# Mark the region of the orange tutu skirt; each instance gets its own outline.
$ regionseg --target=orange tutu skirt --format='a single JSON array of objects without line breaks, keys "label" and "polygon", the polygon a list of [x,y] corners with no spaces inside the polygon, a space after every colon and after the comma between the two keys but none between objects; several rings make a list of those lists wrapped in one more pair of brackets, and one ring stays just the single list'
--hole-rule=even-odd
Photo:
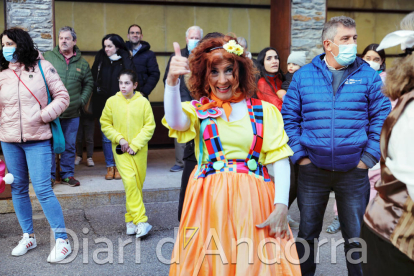
[{"label": "orange tutu skirt", "polygon": [[205,178],[193,179],[197,166],[191,176],[187,187],[180,226],[171,259],[170,276],[184,275],[188,276],[235,275],[257,276],[262,275],[301,275],[297,252],[292,233],[290,240],[284,239],[279,239],[269,236],[269,226],[262,229],[255,227],[264,222],[274,209],[274,182],[265,182],[253,176],[246,174],[227,172],[210,175]]}]

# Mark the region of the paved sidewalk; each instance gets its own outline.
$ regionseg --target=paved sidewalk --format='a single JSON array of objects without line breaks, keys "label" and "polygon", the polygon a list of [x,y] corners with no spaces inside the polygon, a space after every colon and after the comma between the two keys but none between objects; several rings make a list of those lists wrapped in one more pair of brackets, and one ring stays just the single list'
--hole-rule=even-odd
[{"label": "paved sidewalk", "polygon": [[[106,168],[103,151],[96,151],[93,157],[95,163],[95,167],[87,167],[84,162],[75,167],[75,178],[79,180],[81,185],[77,187],[73,187],[63,184],[59,184],[55,185],[54,191],[60,202],[63,209],[84,208],[90,208],[95,206],[125,204],[125,193],[122,180],[105,180]],[[175,164],[175,154],[174,149],[161,149],[159,150],[149,150],[147,172],[143,190],[144,194],[144,202],[158,202],[177,201],[181,184],[181,172],[169,172],[170,168]],[[5,213],[14,212],[12,201],[10,200],[0,200],[0,213]],[[29,190],[34,210],[41,210],[41,207],[37,200],[31,184]],[[86,161],[86,155],[83,160]]]},{"label": "paved sidewalk", "polygon": [[[50,250],[50,230],[49,225],[32,191],[31,191],[34,214],[34,226],[38,244],[37,248],[20,257],[14,257],[10,255],[11,251],[20,239],[21,231],[15,213],[3,214],[14,211],[11,200],[0,200],[0,275],[112,275],[116,274],[147,275],[168,275],[169,266],[161,262],[156,250],[158,245],[166,238],[174,239],[174,227],[178,227],[177,215],[179,190],[182,172],[174,173],[168,171],[175,161],[174,149],[167,150],[149,150],[147,176],[144,186],[144,200],[149,221],[154,227],[149,236],[138,241],[132,236],[126,236],[124,219],[125,207],[124,189],[121,180],[105,180],[106,169],[102,152],[94,152],[95,167],[89,168],[82,163],[75,168],[75,177],[81,181],[81,187],[72,187],[65,185],[57,185],[54,190],[64,210],[66,227],[72,231],[71,241],[74,245],[73,237],[77,237],[79,244],[79,250],[71,263],[63,265],[59,264],[53,265],[45,262]],[[322,246],[319,253],[320,261],[316,275],[321,276],[334,275],[338,276],[347,275],[342,245],[332,248],[331,244],[341,239],[341,232],[333,235],[328,234],[324,231],[333,218],[333,198],[331,198],[326,211],[321,239],[327,238],[328,242]],[[113,244],[113,263],[98,264],[108,257],[107,249],[108,245],[98,240],[103,238]],[[172,243],[166,243],[160,251],[165,259],[169,259],[172,251]],[[295,202],[288,212],[294,220],[299,220],[299,211]],[[124,247],[124,254],[119,253],[119,243],[127,241],[130,237],[132,243]],[[139,244],[140,263],[136,263],[137,251],[134,247]],[[331,252],[336,252],[336,264],[331,261],[334,256]],[[124,255],[124,263],[120,263],[120,255]],[[89,244],[86,249],[83,244],[86,239]],[[293,230],[294,236],[297,236],[297,230]]]},{"label": "paved sidewalk", "polygon": [[[148,236],[136,241],[134,236],[126,236],[124,218],[125,206],[120,205],[95,207],[86,209],[78,208],[64,211],[66,227],[71,230],[70,242],[75,249],[75,237],[78,241],[78,252],[73,251],[72,260],[69,264],[49,264],[46,260],[51,248],[49,225],[42,212],[34,211],[34,228],[37,240],[37,248],[29,251],[26,255],[18,257],[11,256],[11,252],[21,238],[21,230],[15,214],[0,214],[0,275],[37,275],[41,276],[54,275],[86,275],[90,276],[119,275],[138,275],[161,276],[168,275],[169,265],[162,262],[160,256],[169,261],[172,250],[172,243],[165,243],[161,246],[163,241],[174,241],[174,227],[178,227],[178,222],[176,218],[178,203],[173,201],[168,203],[151,203],[145,204],[149,221],[154,227]],[[332,248],[336,255],[336,262],[331,250],[333,242],[338,242],[341,238],[341,232],[331,235],[324,232],[333,217],[333,199],[330,199],[325,217],[321,239],[327,238],[328,242],[321,247],[319,252],[320,262],[317,268],[316,276],[347,276],[343,247],[343,244]],[[294,219],[299,219],[299,214],[296,204],[293,204],[289,212]],[[123,247],[122,252],[119,245],[128,241],[132,242]],[[293,235],[297,237],[297,230],[293,230]],[[136,262],[138,256],[139,263]]]},{"label": "paved sidewalk", "polygon": [[[82,186],[77,187],[72,187],[62,184],[57,184],[54,189],[55,194],[67,194],[91,192],[98,192],[117,191],[124,190],[124,188],[121,180],[105,180],[104,176],[106,175],[106,166],[103,153],[101,150],[94,153],[93,159],[95,163],[95,167],[86,167],[86,154],[83,158],[82,162],[77,166],[75,166],[75,178],[79,180]],[[159,150],[148,150],[148,161],[146,177],[144,184],[144,189],[179,188],[181,184],[181,172],[170,172],[169,169],[175,164],[175,153],[174,149],[163,149]]]}]

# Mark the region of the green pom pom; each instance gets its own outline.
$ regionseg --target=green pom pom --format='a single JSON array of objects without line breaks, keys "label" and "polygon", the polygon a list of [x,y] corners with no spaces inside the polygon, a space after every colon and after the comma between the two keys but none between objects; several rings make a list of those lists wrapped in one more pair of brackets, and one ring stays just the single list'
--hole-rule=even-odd
[{"label": "green pom pom", "polygon": [[249,169],[249,170],[253,171],[257,171],[256,170],[258,166],[256,160],[252,159],[250,159],[247,163],[247,165]]},{"label": "green pom pom", "polygon": [[222,161],[217,161],[213,163],[213,168],[218,171],[222,169],[224,167],[225,163]]}]

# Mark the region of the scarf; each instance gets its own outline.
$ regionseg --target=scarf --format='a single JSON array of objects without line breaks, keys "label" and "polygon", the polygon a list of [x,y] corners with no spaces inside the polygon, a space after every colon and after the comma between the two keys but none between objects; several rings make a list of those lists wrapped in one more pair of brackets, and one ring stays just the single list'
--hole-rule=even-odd
[{"label": "scarf", "polygon": [[224,101],[215,96],[212,92],[210,96],[210,98],[215,102],[211,102],[204,105],[198,108],[199,110],[203,110],[204,111],[208,109],[216,107],[223,108],[224,111],[226,115],[228,121],[229,121],[229,117],[232,111],[232,107],[231,107],[230,103],[236,103],[241,101],[246,98],[243,94],[243,93],[238,92],[240,93],[236,93],[229,99]]},{"label": "scarf", "polygon": [[110,56],[109,57],[110,60],[112,61],[116,61],[122,58],[120,57],[122,56],[120,56],[115,53],[116,54],[114,54]]}]

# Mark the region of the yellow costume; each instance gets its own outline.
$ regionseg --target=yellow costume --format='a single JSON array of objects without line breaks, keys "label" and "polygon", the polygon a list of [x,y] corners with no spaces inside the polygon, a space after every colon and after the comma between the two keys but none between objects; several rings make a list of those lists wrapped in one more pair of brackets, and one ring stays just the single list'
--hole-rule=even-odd
[{"label": "yellow costume", "polygon": [[[227,171],[210,174],[202,178],[195,177],[197,166],[190,177],[186,192],[178,237],[174,247],[170,272],[169,276],[188,275],[208,276],[213,275],[301,275],[295,244],[291,233],[291,240],[284,239],[278,240],[269,235],[269,227],[260,229],[255,226],[264,222],[274,209],[274,200],[275,190],[273,181],[266,181],[254,175]],[[270,164],[294,154],[287,144],[288,138],[284,130],[282,116],[275,106],[266,102],[262,102],[263,110],[263,142],[258,163],[265,165]],[[253,140],[253,132],[248,111],[245,116],[240,120],[228,122],[219,117],[216,124],[223,149],[227,160],[246,158]],[[178,131],[170,128],[164,117],[162,122],[169,130],[169,136],[177,138],[179,143],[184,143],[194,139],[195,143],[195,156],[199,159],[200,129],[200,120],[197,116],[194,106],[187,102],[181,104],[191,123],[189,129],[185,131]],[[202,164],[208,163],[208,150],[203,140],[203,157]]]},{"label": "yellow costume", "polygon": [[[145,213],[145,208],[142,195],[142,189],[146,174],[147,164],[148,141],[151,139],[155,129],[155,122],[151,106],[148,100],[137,91],[131,99],[127,99],[119,92],[107,100],[100,120],[102,131],[107,138],[112,142],[112,148],[116,164],[123,181],[126,195],[126,207],[125,222],[133,221],[134,225],[140,222],[146,222],[148,219]],[[123,138],[128,142],[129,146],[137,155],[131,155],[126,152],[120,155],[116,154],[115,150],[119,142]]]}]

